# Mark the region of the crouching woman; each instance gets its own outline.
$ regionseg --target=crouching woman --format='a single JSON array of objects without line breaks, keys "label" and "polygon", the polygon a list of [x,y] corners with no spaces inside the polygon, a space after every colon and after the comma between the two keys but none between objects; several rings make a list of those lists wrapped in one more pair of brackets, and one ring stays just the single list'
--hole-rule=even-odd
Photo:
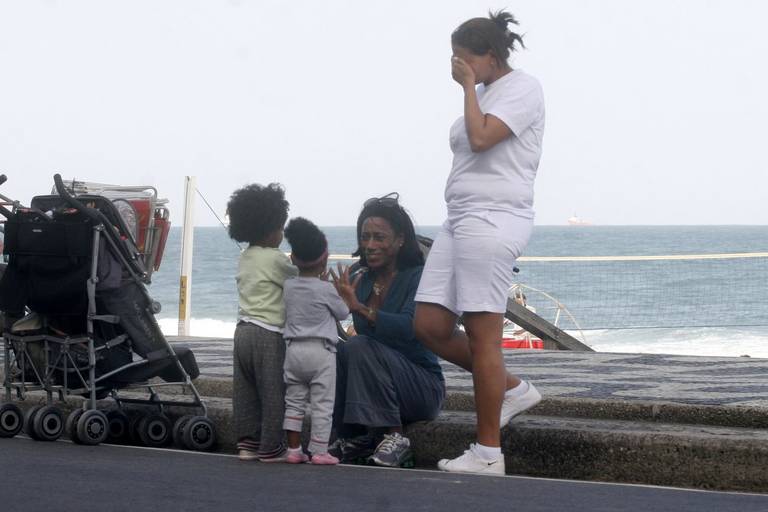
[{"label": "crouching woman", "polygon": [[339,274],[333,276],[338,291],[352,313],[356,335],[340,345],[338,352],[335,422],[339,437],[332,447],[332,453],[347,462],[368,458],[377,465],[395,467],[406,465],[412,460],[410,440],[403,435],[403,426],[414,422],[433,420],[439,414],[445,395],[445,383],[437,357],[416,339],[413,328],[414,300],[423,267],[424,258],[417,241],[412,221],[394,195],[367,200],[357,220],[357,235],[360,272],[350,276],[350,268],[339,268]]}]

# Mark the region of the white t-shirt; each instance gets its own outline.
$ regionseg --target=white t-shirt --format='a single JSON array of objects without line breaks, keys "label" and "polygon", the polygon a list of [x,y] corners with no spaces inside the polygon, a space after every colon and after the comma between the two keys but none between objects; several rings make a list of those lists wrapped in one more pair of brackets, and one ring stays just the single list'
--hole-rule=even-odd
[{"label": "white t-shirt", "polygon": [[485,151],[475,153],[471,151],[463,115],[454,123],[450,131],[450,145],[454,155],[452,167],[445,189],[445,197],[450,217],[471,211],[484,210],[496,210],[508,212],[526,218],[533,219],[533,187],[542,149],[545,113],[542,88],[536,79],[520,70],[514,70],[487,86],[478,85],[477,94],[480,108],[483,113],[495,116],[510,128],[512,135]]}]

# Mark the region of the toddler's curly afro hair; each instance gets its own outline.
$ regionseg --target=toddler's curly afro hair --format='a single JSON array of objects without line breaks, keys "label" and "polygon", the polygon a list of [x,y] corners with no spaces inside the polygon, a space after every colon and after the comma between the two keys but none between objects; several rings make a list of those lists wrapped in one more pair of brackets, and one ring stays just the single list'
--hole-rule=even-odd
[{"label": "toddler's curly afro hair", "polygon": [[283,228],[288,216],[289,204],[285,197],[285,192],[281,184],[271,183],[266,186],[251,184],[236,190],[232,194],[227,206],[227,213],[229,217],[229,236],[239,242],[246,242],[250,244],[257,244],[265,240],[271,233]]}]

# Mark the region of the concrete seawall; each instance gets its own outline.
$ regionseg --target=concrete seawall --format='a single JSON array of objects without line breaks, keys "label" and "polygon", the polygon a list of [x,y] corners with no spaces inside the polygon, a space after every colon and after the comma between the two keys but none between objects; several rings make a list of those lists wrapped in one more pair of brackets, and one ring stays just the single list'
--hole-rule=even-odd
[{"label": "concrete seawall", "polygon": [[[508,473],[534,476],[627,482],[733,490],[768,492],[768,360],[763,359],[536,351],[506,351],[507,368],[534,382],[544,396],[543,402],[502,430],[502,438]],[[438,459],[458,455],[475,439],[471,375],[451,365],[443,364],[449,391],[443,414],[433,422],[410,425],[406,431],[413,443],[418,467],[433,467]],[[172,342],[193,348],[202,371],[196,383],[201,393],[208,398],[210,412],[219,429],[220,449],[230,451],[235,446],[231,426],[231,339],[170,338]]]}]

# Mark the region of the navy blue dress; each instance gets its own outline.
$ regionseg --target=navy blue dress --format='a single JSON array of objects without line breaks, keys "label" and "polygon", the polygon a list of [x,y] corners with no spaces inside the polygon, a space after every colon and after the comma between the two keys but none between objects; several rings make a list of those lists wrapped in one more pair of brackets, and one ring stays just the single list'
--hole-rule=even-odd
[{"label": "navy blue dress", "polygon": [[[444,379],[437,357],[416,339],[413,327],[415,304],[414,299],[423,267],[419,266],[399,271],[394,278],[376,315],[376,323],[372,326],[363,315],[352,314],[357,335],[338,346],[337,387],[335,415],[339,435],[345,435],[345,425],[360,425],[371,428],[382,427],[397,427],[418,421],[432,420],[439,414],[445,395]],[[357,299],[366,304],[373,290],[373,276],[363,275],[357,289]]]}]

